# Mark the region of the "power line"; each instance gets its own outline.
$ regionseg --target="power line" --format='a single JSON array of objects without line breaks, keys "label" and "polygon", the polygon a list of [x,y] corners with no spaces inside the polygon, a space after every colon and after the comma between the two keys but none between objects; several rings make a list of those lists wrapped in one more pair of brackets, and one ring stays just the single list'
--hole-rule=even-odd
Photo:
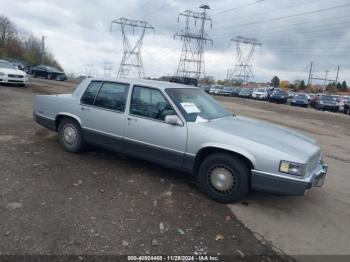
[{"label": "power line", "polygon": [[242,5],[229,9],[217,12],[212,15],[214,16],[220,14],[221,14],[234,11],[247,7],[263,2],[265,0],[259,0],[246,4]]},{"label": "power line", "polygon": [[144,19],[162,10],[167,7],[168,7],[168,3],[167,3],[163,5],[159,8],[155,10],[148,14],[147,14],[140,19]]},{"label": "power line", "polygon": [[[349,28],[347,27],[340,27],[337,25],[346,25],[350,23],[350,21],[343,21],[343,22],[325,25],[321,25],[305,27],[302,28],[303,30],[306,29],[322,28],[323,30],[321,31],[327,31],[334,26],[336,27],[334,28],[347,29]],[[277,29],[279,30],[272,30],[271,33],[282,32],[299,29],[299,28],[296,27],[286,28],[281,27]],[[250,33],[259,34],[265,34],[266,36],[266,32],[270,30],[264,28],[263,31],[256,31],[258,30],[252,31],[240,32],[238,31],[239,34],[246,34]],[[314,32],[312,31],[301,31],[304,32]],[[320,31],[319,29],[318,31],[314,31],[316,32]],[[300,24],[302,24],[301,22]]]},{"label": "power line", "polygon": [[[281,10],[290,9],[297,7],[301,7],[301,6],[313,4],[322,0],[314,0],[314,1],[301,4],[298,4],[286,6],[272,10],[268,11],[261,12],[247,16],[243,17],[240,17],[240,20],[245,19],[250,19],[255,16],[260,14],[261,15],[266,16],[268,14],[276,12]],[[216,23],[218,24],[228,21],[232,21],[232,19],[226,19],[224,20],[220,20]]]},{"label": "power line", "polygon": [[316,10],[307,12],[299,13],[287,16],[271,18],[272,19],[261,20],[253,22],[235,25],[231,26],[221,27],[221,29],[228,28],[243,26],[246,26],[258,24],[268,22],[282,20],[306,15],[319,13],[337,9],[350,6],[350,3],[347,4],[339,5],[321,9]]}]

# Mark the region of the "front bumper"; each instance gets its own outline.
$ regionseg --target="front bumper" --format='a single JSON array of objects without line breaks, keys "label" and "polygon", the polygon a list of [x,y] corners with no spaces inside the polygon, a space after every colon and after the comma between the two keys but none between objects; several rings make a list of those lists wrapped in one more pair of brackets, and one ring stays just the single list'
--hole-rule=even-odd
[{"label": "front bumper", "polygon": [[290,176],[278,174],[269,173],[257,170],[251,170],[252,175],[251,184],[252,189],[260,191],[283,194],[288,195],[304,195],[305,191],[313,187],[322,187],[325,181],[328,169],[328,166],[324,164],[319,164],[319,166],[309,175],[305,177],[301,178]]},{"label": "front bumper", "polygon": [[337,111],[339,110],[339,106],[337,105],[319,105],[319,108],[325,110]]},{"label": "front bumper", "polygon": [[17,77],[4,76],[0,76],[0,83],[13,84],[27,84],[29,80],[28,81],[28,77],[25,76],[21,78]]}]

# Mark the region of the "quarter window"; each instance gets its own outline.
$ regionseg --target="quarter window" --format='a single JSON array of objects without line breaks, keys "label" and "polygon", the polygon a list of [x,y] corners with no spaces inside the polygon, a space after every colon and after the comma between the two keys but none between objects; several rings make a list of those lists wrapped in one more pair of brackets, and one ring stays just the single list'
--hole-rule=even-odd
[{"label": "quarter window", "polygon": [[133,93],[131,103],[130,112],[131,114],[141,116],[158,120],[164,121],[166,115],[176,115],[176,113],[160,91],[156,89],[137,86],[133,87]]},{"label": "quarter window", "polygon": [[98,93],[98,94],[95,100],[95,106],[113,110],[124,112],[128,93],[129,87],[127,84],[114,83],[110,82],[105,82],[102,86]]},{"label": "quarter window", "polygon": [[87,88],[81,99],[81,103],[89,105],[93,105],[94,103],[95,98],[102,84],[102,82],[96,81],[92,81]]}]

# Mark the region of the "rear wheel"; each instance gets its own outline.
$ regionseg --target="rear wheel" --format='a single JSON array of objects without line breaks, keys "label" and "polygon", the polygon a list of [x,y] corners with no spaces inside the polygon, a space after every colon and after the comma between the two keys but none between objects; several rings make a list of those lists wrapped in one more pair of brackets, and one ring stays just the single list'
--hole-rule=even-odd
[{"label": "rear wheel", "polygon": [[59,122],[58,133],[59,141],[64,148],[69,152],[74,153],[78,153],[82,151],[83,147],[83,139],[81,130],[80,126],[78,122],[72,119],[68,118],[65,118]]},{"label": "rear wheel", "polygon": [[209,197],[216,201],[223,203],[230,203],[235,202],[243,198],[249,190],[249,179],[250,171],[244,162],[237,157],[224,153],[217,153],[207,157],[202,163],[199,170],[199,181],[201,186]]}]

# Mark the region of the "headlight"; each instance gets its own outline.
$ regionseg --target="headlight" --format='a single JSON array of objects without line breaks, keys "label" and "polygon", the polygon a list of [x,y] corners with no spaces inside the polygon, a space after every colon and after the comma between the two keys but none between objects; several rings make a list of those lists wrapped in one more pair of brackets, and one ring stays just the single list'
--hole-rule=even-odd
[{"label": "headlight", "polygon": [[6,76],[6,74],[2,72],[0,72],[0,76]]},{"label": "headlight", "polygon": [[281,161],[279,170],[280,172],[289,174],[299,176],[304,176],[306,172],[306,169],[307,165],[303,164],[294,163],[285,161]]},{"label": "headlight", "polygon": [[318,102],[322,105],[325,103],[322,101]]}]

